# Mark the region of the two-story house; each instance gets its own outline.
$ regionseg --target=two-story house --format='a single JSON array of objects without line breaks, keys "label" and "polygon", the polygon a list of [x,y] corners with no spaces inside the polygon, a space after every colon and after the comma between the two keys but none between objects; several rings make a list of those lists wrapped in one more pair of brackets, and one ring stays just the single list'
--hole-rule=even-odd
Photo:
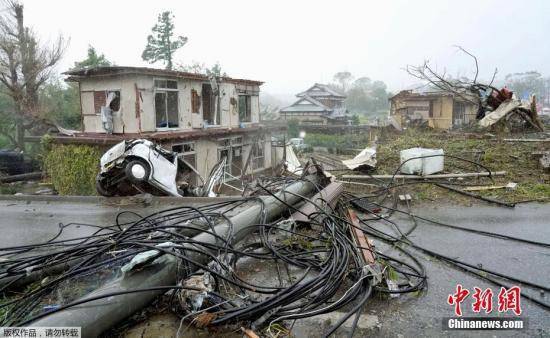
[{"label": "two-story house", "polygon": [[347,124],[351,119],[344,104],[346,96],[323,84],[316,83],[312,87],[305,91],[296,95],[298,99],[291,105],[280,110],[279,114],[283,120],[296,120],[301,124],[316,125],[339,124]]},{"label": "two-story house", "polygon": [[212,167],[223,157],[228,158],[227,172],[236,177],[241,176],[246,166],[246,173],[259,171],[271,167],[271,133],[281,129],[259,125],[259,87],[263,82],[225,77],[210,78],[206,75],[149,68],[112,66],[69,71],[63,74],[68,76],[66,80],[77,82],[79,86],[83,130],[72,136],[55,136],[53,142],[110,145],[126,139],[147,138],[181,154],[188,163],[192,163],[203,177],[207,176]]}]

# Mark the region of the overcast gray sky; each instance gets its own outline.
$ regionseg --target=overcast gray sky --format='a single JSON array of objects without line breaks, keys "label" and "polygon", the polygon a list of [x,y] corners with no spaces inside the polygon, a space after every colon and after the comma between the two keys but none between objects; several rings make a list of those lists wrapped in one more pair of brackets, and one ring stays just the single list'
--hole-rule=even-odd
[{"label": "overcast gray sky", "polygon": [[59,70],[64,71],[76,61],[84,58],[89,43],[119,65],[146,66],[140,56],[157,14],[164,10],[171,10],[176,17],[176,32],[189,38],[189,43],[176,53],[175,60],[188,64],[195,60],[209,65],[218,61],[229,76],[262,80],[266,82],[261,90],[278,95],[289,95],[305,89],[314,82],[330,82],[335,72],[346,70],[352,72],[356,77],[365,76],[386,82],[393,92],[415,83],[402,69],[408,64],[419,64],[425,59],[455,75],[471,75],[474,69],[471,61],[452,45],[461,45],[478,56],[483,77],[490,77],[494,68],[498,66],[501,79],[508,73],[535,70],[550,76],[550,1],[543,0],[523,1],[488,0],[466,1],[435,0],[425,1],[303,1],[299,0],[253,1],[236,0],[226,1],[126,1],[24,0],[27,24],[32,26],[44,40],[53,39],[59,32],[70,38],[70,44]]}]

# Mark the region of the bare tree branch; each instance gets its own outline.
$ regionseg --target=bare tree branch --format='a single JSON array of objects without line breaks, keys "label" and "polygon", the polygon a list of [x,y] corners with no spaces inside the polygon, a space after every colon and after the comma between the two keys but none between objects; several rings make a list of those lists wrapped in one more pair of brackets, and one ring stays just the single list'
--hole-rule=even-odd
[{"label": "bare tree branch", "polygon": [[473,83],[475,84],[477,82],[477,78],[479,73],[479,69],[477,57],[462,47],[458,45],[455,45],[457,48],[466,54],[470,56],[474,59],[475,63],[476,71],[474,78],[472,82]]},{"label": "bare tree branch", "polygon": [[[33,30],[24,24],[23,5],[17,0],[4,0],[0,3],[6,8],[5,14],[0,12],[0,82],[6,87],[9,96],[13,99],[15,119],[18,123],[18,134],[24,133],[24,129],[41,121],[39,114],[40,110],[38,100],[40,87],[51,78],[53,69],[62,57],[67,46],[67,41],[60,35],[54,43],[42,44]],[[18,135],[19,143],[23,142],[22,137]]]}]

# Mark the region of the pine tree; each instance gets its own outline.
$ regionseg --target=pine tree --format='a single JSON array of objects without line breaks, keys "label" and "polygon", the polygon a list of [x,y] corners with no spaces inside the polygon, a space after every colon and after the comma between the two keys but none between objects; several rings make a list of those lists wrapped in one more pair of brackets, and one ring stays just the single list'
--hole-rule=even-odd
[{"label": "pine tree", "polygon": [[172,59],[173,53],[184,45],[188,41],[188,37],[180,36],[176,37],[175,41],[172,41],[175,26],[173,22],[174,16],[170,11],[166,11],[158,15],[158,21],[152,29],[153,34],[152,34],[147,37],[147,44],[142,54],[142,59],[151,63],[162,61],[166,64],[166,69],[171,70],[172,68]]},{"label": "pine tree", "polygon": [[106,58],[104,54],[98,54],[96,50],[93,46],[89,45],[87,52],[87,58],[81,61],[75,63],[73,69],[82,69],[98,67],[112,66],[113,64]]}]

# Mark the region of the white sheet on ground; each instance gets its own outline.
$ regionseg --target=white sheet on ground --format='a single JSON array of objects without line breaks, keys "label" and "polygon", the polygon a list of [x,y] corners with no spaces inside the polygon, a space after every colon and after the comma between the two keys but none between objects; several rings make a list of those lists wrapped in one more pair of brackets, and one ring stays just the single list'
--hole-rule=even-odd
[{"label": "white sheet on ground", "polygon": [[288,171],[296,175],[302,175],[303,169],[300,162],[293,149],[292,145],[287,145],[286,148],[286,159],[285,164]]},{"label": "white sheet on ground", "polygon": [[368,147],[363,150],[356,156],[352,159],[348,160],[343,160],[342,163],[347,167],[352,170],[364,165],[366,165],[374,168],[377,162],[376,159],[376,147]]}]

